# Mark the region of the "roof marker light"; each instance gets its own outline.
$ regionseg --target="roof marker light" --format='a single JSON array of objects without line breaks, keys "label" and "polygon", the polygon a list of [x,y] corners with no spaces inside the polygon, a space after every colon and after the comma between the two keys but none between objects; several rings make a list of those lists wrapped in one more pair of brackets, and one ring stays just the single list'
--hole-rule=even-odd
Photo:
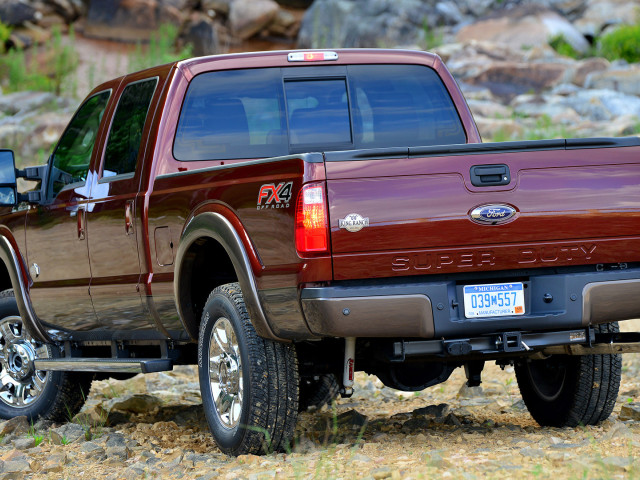
[{"label": "roof marker light", "polygon": [[333,61],[338,60],[338,55],[336,52],[326,51],[319,52],[292,52],[288,54],[288,62],[302,62],[325,61]]}]

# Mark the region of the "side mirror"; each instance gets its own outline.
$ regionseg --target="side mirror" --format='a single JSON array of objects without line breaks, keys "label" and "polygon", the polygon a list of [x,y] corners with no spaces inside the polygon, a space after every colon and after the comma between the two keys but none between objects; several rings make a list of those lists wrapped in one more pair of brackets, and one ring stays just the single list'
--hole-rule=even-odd
[{"label": "side mirror", "polygon": [[0,150],[0,206],[15,206],[17,203],[17,196],[16,175],[14,155],[13,151],[9,150]]}]

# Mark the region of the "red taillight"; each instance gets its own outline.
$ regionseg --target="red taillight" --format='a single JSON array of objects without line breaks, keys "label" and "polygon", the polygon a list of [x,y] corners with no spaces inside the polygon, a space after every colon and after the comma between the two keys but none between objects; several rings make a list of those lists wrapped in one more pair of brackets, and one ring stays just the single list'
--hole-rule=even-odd
[{"label": "red taillight", "polygon": [[296,217],[296,225],[295,238],[297,251],[302,253],[313,252],[326,252],[328,249],[328,217],[325,199],[324,189],[321,185],[315,184],[304,186],[300,193],[297,204]]}]

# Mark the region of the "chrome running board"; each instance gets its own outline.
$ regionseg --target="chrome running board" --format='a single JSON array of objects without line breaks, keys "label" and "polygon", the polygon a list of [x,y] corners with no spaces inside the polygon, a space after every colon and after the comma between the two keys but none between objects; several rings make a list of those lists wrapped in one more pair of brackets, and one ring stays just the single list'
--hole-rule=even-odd
[{"label": "chrome running board", "polygon": [[127,373],[150,373],[164,371],[169,371],[173,369],[173,361],[169,359],[121,358],[57,358],[53,359],[37,359],[34,361],[35,369],[43,371],[71,371]]}]

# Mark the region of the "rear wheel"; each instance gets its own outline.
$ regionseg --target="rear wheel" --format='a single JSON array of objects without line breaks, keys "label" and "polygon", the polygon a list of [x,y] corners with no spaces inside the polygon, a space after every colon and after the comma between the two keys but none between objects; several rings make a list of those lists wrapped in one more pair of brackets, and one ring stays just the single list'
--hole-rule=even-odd
[{"label": "rear wheel", "polygon": [[199,376],[204,410],[212,434],[220,449],[226,454],[235,455],[250,453],[259,454],[286,448],[290,443],[294,432],[298,410],[298,373],[296,353],[293,346],[264,339],[257,335],[251,323],[239,285],[235,283],[217,287],[210,295],[205,305],[199,333],[198,354]]},{"label": "rear wheel", "polygon": [[23,325],[12,290],[0,292],[0,418],[8,419],[17,416],[24,415],[32,422],[40,418],[57,422],[68,421],[79,411],[88,395],[93,375],[82,372],[47,372],[34,369],[34,361],[38,359],[59,357],[59,349],[54,345],[43,344],[34,340]]},{"label": "rear wheel", "polygon": [[[612,411],[618,394],[621,376],[621,355],[599,354],[577,356],[555,355],[543,360],[524,361],[515,365],[515,373],[522,397],[531,415],[541,426],[570,427],[581,425],[594,425],[608,418]],[[595,326],[597,333],[618,332],[617,322]]]},{"label": "rear wheel", "polygon": [[315,411],[332,402],[338,396],[340,387],[334,374],[326,374],[318,376],[301,378],[300,388],[299,411]]}]

